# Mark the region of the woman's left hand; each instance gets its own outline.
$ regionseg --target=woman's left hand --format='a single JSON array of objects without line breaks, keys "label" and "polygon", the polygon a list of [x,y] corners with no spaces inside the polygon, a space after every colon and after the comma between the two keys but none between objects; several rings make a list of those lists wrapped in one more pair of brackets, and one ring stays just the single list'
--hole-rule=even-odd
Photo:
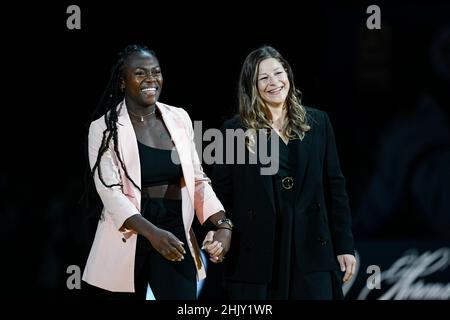
[{"label": "woman's left hand", "polygon": [[203,247],[210,256],[210,260],[214,263],[218,263],[222,262],[226,254],[229,250],[231,241],[231,237],[232,233],[231,230],[221,228],[215,231],[211,231],[207,234],[203,243]]},{"label": "woman's left hand", "polygon": [[340,265],[341,271],[346,273],[344,274],[343,281],[344,283],[351,279],[355,271],[356,265],[356,260],[354,256],[355,255],[348,254],[344,254],[342,255],[338,255],[337,258]]}]

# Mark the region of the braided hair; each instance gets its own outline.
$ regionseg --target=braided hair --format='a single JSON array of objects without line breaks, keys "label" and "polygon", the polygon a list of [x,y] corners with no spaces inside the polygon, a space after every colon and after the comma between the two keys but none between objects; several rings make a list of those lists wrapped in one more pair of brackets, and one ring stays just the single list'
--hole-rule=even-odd
[{"label": "braided hair", "polygon": [[93,203],[97,205],[97,209],[101,201],[94,187],[94,178],[95,172],[97,169],[100,180],[104,186],[111,188],[115,186],[122,186],[122,183],[107,184],[103,178],[100,163],[102,157],[109,147],[111,140],[113,141],[113,147],[122,168],[126,176],[136,188],[140,190],[139,186],[133,180],[129,175],[121,156],[118,147],[118,134],[117,125],[118,119],[117,106],[124,98],[124,94],[120,88],[121,84],[121,80],[126,60],[134,53],[145,52],[150,54],[156,57],[155,52],[142,45],[129,45],[122,50],[118,55],[117,61],[111,70],[111,74],[108,83],[99,103],[91,116],[91,122],[103,115],[106,127],[103,133],[102,141],[98,151],[97,159],[91,170],[88,164],[85,176],[85,182],[86,188],[84,197],[86,206],[91,207]]}]

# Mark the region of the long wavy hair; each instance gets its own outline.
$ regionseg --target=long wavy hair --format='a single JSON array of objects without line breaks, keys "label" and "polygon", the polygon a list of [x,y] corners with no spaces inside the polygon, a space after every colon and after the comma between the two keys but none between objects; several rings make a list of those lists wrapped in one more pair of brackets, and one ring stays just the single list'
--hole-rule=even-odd
[{"label": "long wavy hair", "polygon": [[307,111],[301,103],[301,92],[295,86],[293,73],[289,64],[281,55],[277,50],[270,46],[263,46],[249,53],[245,60],[240,75],[238,92],[239,102],[239,115],[242,125],[248,129],[266,129],[271,130],[271,122],[272,118],[270,110],[259,94],[257,83],[259,66],[262,61],[271,58],[278,60],[286,71],[290,84],[290,88],[286,98],[285,105],[287,113],[287,120],[283,126],[282,130],[283,134],[292,139],[297,137],[303,139],[305,133],[311,129],[307,122]]}]

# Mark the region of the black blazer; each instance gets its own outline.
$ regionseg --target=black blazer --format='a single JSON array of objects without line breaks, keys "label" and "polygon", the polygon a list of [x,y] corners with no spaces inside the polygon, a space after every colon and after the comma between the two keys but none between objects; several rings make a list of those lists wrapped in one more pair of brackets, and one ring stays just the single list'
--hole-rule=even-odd
[{"label": "black blazer", "polygon": [[[296,211],[294,219],[296,233],[294,237],[298,262],[304,272],[332,270],[339,270],[336,256],[340,254],[354,254],[354,247],[351,229],[351,216],[348,198],[345,187],[345,180],[340,168],[332,126],[326,113],[312,108],[306,108],[308,120],[311,129],[298,145],[298,165],[296,169],[295,181],[300,187],[296,197]],[[235,223],[231,247],[226,260],[226,276],[229,280],[265,283],[270,281],[272,274],[272,268],[276,214],[275,209],[272,176],[260,175],[261,164],[259,160],[257,164],[215,164],[212,171],[213,189],[224,205],[228,216]],[[221,130],[243,128],[237,117],[225,122]]]}]

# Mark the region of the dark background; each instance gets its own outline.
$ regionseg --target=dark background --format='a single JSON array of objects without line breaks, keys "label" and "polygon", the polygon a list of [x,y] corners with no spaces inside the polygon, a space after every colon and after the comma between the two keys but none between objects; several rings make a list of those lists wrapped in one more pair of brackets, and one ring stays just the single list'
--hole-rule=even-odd
[{"label": "dark background", "polygon": [[[450,121],[449,110],[450,38],[440,44],[437,38],[450,24],[450,5],[443,2],[397,2],[393,4],[370,2],[333,4],[322,1],[294,5],[280,2],[245,4],[223,2],[211,3],[160,4],[131,2],[92,4],[86,1],[56,3],[12,4],[3,10],[4,83],[2,128],[4,149],[0,174],[3,258],[2,263],[3,285],[13,297],[28,294],[46,298],[70,298],[83,296],[79,291],[66,289],[66,268],[70,265],[84,266],[93,235],[89,225],[88,212],[77,204],[84,189],[86,127],[104,89],[117,53],[127,44],[142,43],[156,51],[163,71],[164,85],[160,101],[186,109],[193,120],[202,120],[204,129],[218,126],[237,111],[237,82],[241,66],[247,54],[260,45],[269,44],[277,48],[293,67],[297,87],[303,92],[303,104],[327,111],[334,127],[343,172],[346,177],[353,215],[356,241],[415,240],[449,240],[450,236]],[[368,30],[366,7],[376,3],[381,7],[382,30]],[[68,30],[66,9],[72,3],[81,7],[81,30]],[[221,267],[211,269],[213,282]],[[209,286],[210,294],[206,299],[220,295]]]}]

